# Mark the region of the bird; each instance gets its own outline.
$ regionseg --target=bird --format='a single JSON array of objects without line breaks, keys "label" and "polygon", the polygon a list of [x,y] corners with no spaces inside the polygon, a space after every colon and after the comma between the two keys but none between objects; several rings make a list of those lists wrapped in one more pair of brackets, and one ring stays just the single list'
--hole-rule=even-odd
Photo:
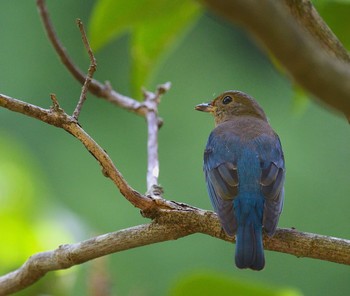
[{"label": "bird", "polygon": [[238,268],[243,269],[262,270],[265,265],[265,259],[263,245],[263,231],[269,236],[274,236],[283,206],[284,200],[285,164],[281,141],[270,125],[265,113],[258,103],[254,98],[243,92],[235,90],[230,90],[223,93],[210,102],[195,106],[195,110],[211,113],[214,117],[215,127],[209,136],[204,153],[204,162],[203,167],[207,190],[214,210],[217,214],[223,229],[228,236],[236,236],[235,263]]}]

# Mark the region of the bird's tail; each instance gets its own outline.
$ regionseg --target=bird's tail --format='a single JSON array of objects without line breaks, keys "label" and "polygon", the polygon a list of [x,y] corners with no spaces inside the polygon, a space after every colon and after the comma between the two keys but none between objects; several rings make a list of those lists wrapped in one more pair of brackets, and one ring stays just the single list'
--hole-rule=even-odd
[{"label": "bird's tail", "polygon": [[235,263],[238,268],[250,268],[254,270],[260,270],[264,268],[265,262],[262,238],[262,214],[263,208],[254,201],[238,201],[238,206],[235,201],[235,211],[238,222],[238,226],[236,234],[236,244]]}]

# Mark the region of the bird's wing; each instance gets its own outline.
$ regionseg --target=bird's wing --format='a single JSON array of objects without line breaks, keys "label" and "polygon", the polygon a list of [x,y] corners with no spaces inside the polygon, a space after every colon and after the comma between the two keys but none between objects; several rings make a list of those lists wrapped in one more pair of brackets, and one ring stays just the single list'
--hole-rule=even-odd
[{"label": "bird's wing", "polygon": [[[227,145],[227,143],[222,137],[215,137],[212,133],[208,140],[207,146],[204,155],[204,169],[208,193],[215,211],[218,215],[225,232],[229,235],[233,236],[237,228],[237,224],[232,201],[238,193],[238,178],[237,169],[234,152],[226,147],[232,147],[232,145]],[[235,137],[231,137],[230,142],[235,141]]]},{"label": "bird's wing", "polygon": [[[230,235],[234,234],[237,228],[237,223],[233,207],[233,199],[237,196],[239,182],[237,170],[237,157],[242,144],[237,136],[231,133],[228,137],[216,135],[212,133],[209,138],[204,155],[204,169],[207,187],[210,198],[215,211],[218,215],[225,232]],[[268,235],[273,235],[276,229],[283,205],[284,195],[285,163],[280,140],[276,134],[262,134],[253,140],[256,153],[260,157],[261,177],[260,181],[261,187],[261,191],[265,200],[263,222],[264,228]]]},{"label": "bird's wing", "polygon": [[276,229],[280,214],[282,210],[284,198],[285,162],[280,141],[277,135],[275,133],[274,137],[264,135],[258,138],[257,141],[258,153],[260,157],[261,169],[262,169],[260,182],[262,194],[265,198],[264,209],[264,215],[263,222],[264,228],[268,235],[273,235]]}]

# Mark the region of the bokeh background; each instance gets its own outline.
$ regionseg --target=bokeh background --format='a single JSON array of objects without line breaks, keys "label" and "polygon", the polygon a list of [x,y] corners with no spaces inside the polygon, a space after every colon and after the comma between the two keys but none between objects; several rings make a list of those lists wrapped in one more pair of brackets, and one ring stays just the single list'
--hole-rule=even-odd
[{"label": "bokeh background", "polygon": [[[165,191],[165,198],[211,210],[202,172],[202,153],[213,122],[210,117],[193,110],[196,104],[210,100],[224,90],[238,89],[253,95],[264,108],[272,125],[280,136],[285,154],[287,169],[285,206],[279,223],[279,227],[294,227],[298,230],[343,238],[350,238],[349,192],[350,158],[350,127],[344,118],[313,101],[296,99],[292,84],[287,77],[276,70],[267,57],[244,31],[207,12],[192,27],[163,61],[148,87],[152,90],[159,83],[172,81],[172,89],[163,97],[160,107],[160,115],[165,123],[159,134],[160,182]],[[77,140],[64,131],[4,109],[0,109],[0,272],[4,274],[20,266],[31,254],[56,248],[60,244],[77,242],[95,235],[106,233],[148,222],[120,194],[113,184],[102,175],[98,164]],[[347,295],[350,291],[350,271],[348,266],[266,251],[266,268],[261,272],[235,269],[233,262],[234,245],[200,234],[185,238],[117,253],[64,271],[50,274],[28,289],[17,295],[95,295],[93,289],[101,291],[108,286],[107,295],[174,295],[179,284],[209,275],[263,289],[282,290],[305,295]],[[34,1],[15,0],[0,2],[0,89],[1,93],[47,108],[51,105],[49,94],[55,92],[61,105],[68,113],[72,113],[80,94],[81,86],[73,79],[60,62],[45,35]],[[81,126],[107,151],[130,184],[142,193],[146,190],[146,127],[144,119],[90,95],[80,117]],[[89,0],[48,1],[48,6],[58,35],[77,64],[86,70],[89,62],[74,20],[79,17],[87,24],[95,1]],[[109,80],[120,93],[131,96],[129,34],[123,36],[97,52],[98,70],[95,76],[100,81]],[[210,295],[210,279],[207,286],[205,295]]]}]

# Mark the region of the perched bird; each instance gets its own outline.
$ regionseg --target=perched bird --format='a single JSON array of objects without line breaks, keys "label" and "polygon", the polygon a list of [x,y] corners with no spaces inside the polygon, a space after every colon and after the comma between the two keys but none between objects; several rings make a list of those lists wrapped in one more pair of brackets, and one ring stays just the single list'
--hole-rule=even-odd
[{"label": "perched bird", "polygon": [[278,136],[271,127],[263,110],[253,98],[241,91],[226,91],[211,102],[197,105],[195,109],[200,111],[209,112],[214,116],[216,126],[209,137],[204,154],[204,171],[208,193],[213,207],[219,218],[224,231],[230,236],[236,235],[236,242],[235,263],[238,268],[250,268],[254,270],[260,270],[264,268],[265,262],[262,238],[262,229],[270,236],[274,235],[282,209],[284,197],[285,163],[281,144]]}]

